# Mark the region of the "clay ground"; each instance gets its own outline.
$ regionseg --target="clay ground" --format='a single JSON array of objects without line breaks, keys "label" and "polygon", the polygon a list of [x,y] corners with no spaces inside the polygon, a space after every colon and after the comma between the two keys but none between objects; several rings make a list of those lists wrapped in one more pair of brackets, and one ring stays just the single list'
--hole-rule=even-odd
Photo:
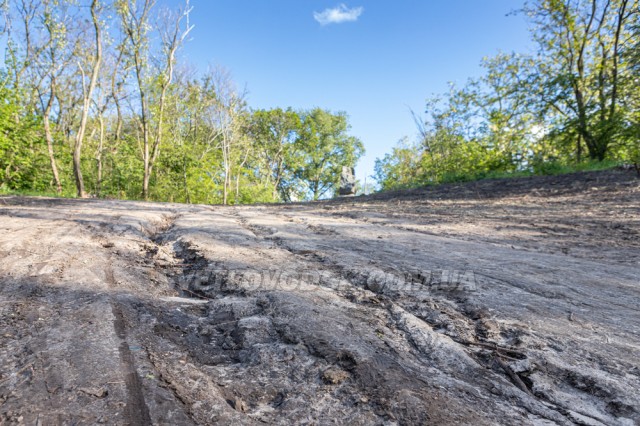
[{"label": "clay ground", "polygon": [[631,172],[618,170],[551,177],[489,181],[306,204],[233,207],[194,206],[103,200],[76,200],[0,197],[0,424],[58,425],[123,424],[385,424],[537,424],[640,425],[640,181]]}]

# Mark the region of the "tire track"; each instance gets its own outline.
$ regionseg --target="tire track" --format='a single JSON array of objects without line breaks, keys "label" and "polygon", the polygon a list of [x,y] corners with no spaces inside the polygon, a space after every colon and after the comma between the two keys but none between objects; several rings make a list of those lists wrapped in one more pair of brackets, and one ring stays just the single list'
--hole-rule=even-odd
[{"label": "tire track", "polygon": [[[118,348],[127,394],[127,398],[124,413],[127,423],[131,425],[151,425],[152,423],[148,407],[145,401],[142,387],[142,383],[136,369],[134,357],[130,350],[127,340],[126,330],[126,326],[122,310],[118,302],[112,299],[111,304],[112,311],[114,318],[113,325],[117,336],[121,341]],[[110,289],[116,286],[112,264],[109,262],[105,270],[106,279]]]},{"label": "tire track", "polygon": [[128,424],[133,425],[151,425],[152,423],[148,407],[145,401],[142,387],[142,383],[136,369],[134,358],[129,348],[126,338],[126,328],[123,313],[118,303],[113,300],[111,304],[114,317],[114,328],[117,335],[121,340],[119,347],[119,352],[121,360],[124,377],[128,395],[124,413]]}]

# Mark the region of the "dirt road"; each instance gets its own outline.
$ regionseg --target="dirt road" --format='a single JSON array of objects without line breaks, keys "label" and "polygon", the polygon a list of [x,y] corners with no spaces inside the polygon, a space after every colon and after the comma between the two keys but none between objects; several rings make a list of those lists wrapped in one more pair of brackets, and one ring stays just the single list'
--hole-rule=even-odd
[{"label": "dirt road", "polygon": [[235,207],[192,206],[104,200],[69,200],[11,197],[0,198],[0,424],[387,424],[535,424],[640,425],[640,184],[631,172],[611,171],[567,176],[493,181],[307,204]]}]

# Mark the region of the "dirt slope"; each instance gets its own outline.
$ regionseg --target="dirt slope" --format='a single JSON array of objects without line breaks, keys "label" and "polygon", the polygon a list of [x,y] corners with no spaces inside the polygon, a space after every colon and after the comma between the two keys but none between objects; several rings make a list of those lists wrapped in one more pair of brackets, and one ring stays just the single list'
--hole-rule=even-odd
[{"label": "dirt slope", "polygon": [[298,205],[231,207],[190,206],[117,201],[0,197],[0,424],[418,424],[535,424],[640,425],[640,185],[631,172],[610,171],[555,177],[493,181]]}]

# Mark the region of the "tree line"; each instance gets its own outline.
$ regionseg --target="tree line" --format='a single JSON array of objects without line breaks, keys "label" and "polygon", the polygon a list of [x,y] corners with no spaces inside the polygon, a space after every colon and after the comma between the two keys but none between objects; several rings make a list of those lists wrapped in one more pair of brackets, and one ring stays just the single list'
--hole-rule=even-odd
[{"label": "tree line", "polygon": [[187,1],[181,8],[169,9],[157,7],[155,0],[0,0],[2,15],[0,34],[6,42],[5,65],[0,71],[0,189],[57,193],[63,195],[92,196],[198,203],[220,203],[227,204],[317,199],[334,194],[343,165],[353,167],[365,150],[360,140],[350,135],[347,114],[316,108],[309,110],[280,109],[256,110],[249,108],[246,93],[238,90],[229,74],[219,67],[200,73],[179,57],[193,30],[190,18],[192,8]]},{"label": "tree line", "polygon": [[479,78],[471,79],[462,87],[451,85],[448,93],[428,100],[425,119],[414,114],[420,136],[415,142],[405,138],[385,157],[376,161],[376,177],[383,189],[419,185],[525,171],[544,173],[558,166],[610,160],[634,164],[640,175],[640,6],[637,0],[528,0],[520,11],[528,19],[536,52],[532,54],[502,53],[482,61],[483,75]]}]

